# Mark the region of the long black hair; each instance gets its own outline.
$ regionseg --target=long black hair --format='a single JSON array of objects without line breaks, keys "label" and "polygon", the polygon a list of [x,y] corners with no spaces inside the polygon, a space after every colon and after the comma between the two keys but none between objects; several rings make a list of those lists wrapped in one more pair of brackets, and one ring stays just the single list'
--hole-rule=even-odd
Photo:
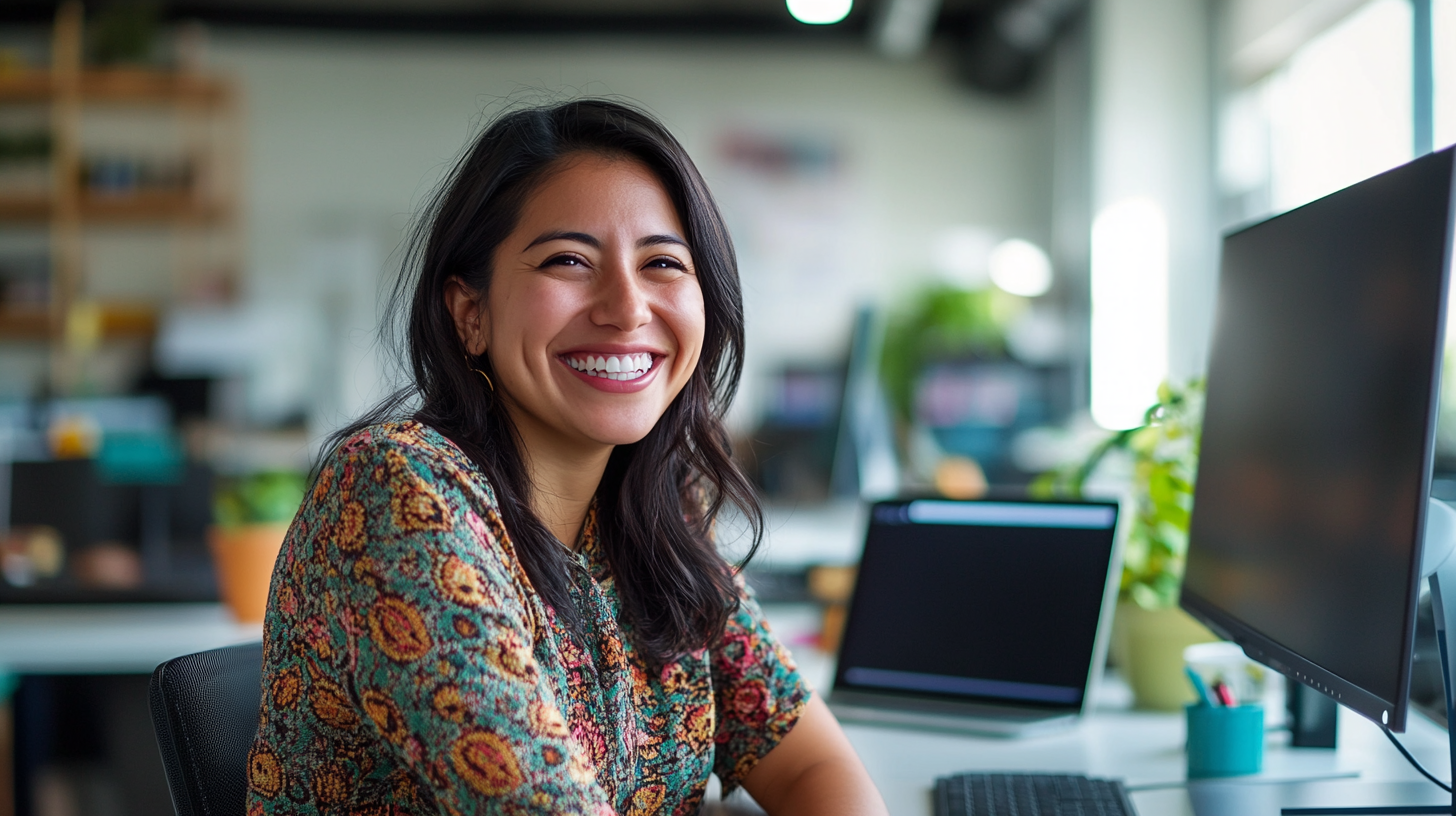
[{"label": "long black hair", "polygon": [[737,389],[743,366],[744,322],[736,259],[723,219],[707,187],[685,150],[659,121],[640,109],[612,100],[582,99],[558,104],[508,111],[490,123],[436,191],[405,247],[405,259],[384,326],[402,329],[409,384],[332,438],[334,446],[371,424],[409,414],[454,441],[475,463],[494,488],[503,521],[535,590],[563,621],[578,630],[581,622],[569,590],[573,559],[530,509],[531,486],[517,433],[503,406],[472,368],[490,370],[487,356],[467,358],[445,301],[445,285],[454,276],[478,293],[488,291],[495,251],[514,230],[525,201],[563,160],[573,155],[596,154],[638,161],[651,171],[667,192],[685,229],[707,315],[701,358],[689,381],[644,440],[614,448],[596,495],[599,542],[616,585],[634,646],[652,666],[713,643],[738,603],[732,572],[712,542],[712,525],[726,502],[738,506],[753,531],[750,558],[761,537],[762,515],[753,488],[732,460],[722,419]]}]

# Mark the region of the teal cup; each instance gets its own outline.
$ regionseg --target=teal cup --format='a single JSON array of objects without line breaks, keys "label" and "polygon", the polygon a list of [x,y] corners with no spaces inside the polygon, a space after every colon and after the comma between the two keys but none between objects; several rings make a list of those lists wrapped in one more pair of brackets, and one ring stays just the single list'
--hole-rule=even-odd
[{"label": "teal cup", "polygon": [[1187,774],[1189,779],[1224,777],[1254,774],[1261,771],[1265,731],[1263,707],[1258,705],[1243,705],[1227,707],[1196,703],[1185,706],[1187,721]]}]

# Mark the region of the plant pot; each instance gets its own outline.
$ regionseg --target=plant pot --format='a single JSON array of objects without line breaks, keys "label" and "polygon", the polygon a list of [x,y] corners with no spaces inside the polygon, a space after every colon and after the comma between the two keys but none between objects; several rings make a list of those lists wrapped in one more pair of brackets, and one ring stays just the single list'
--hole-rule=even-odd
[{"label": "plant pot", "polygon": [[251,524],[237,527],[214,527],[209,530],[209,543],[216,571],[221,598],[239,622],[250,623],[261,622],[264,618],[273,568],[288,528],[288,524]]},{"label": "plant pot", "polygon": [[1196,698],[1183,669],[1183,650],[1189,645],[1220,640],[1217,636],[1180,609],[1173,607],[1149,610],[1129,601],[1120,601],[1117,606],[1113,626],[1112,652],[1114,660],[1132,689],[1136,708],[1176,712]]}]

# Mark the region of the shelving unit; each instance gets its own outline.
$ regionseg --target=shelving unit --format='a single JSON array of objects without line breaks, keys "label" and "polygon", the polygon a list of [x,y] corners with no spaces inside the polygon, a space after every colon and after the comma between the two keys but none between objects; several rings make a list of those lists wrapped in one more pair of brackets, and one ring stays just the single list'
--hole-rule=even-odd
[{"label": "shelving unit", "polygon": [[[148,336],[155,327],[157,311],[167,304],[154,297],[98,300],[89,289],[87,237],[98,229],[133,233],[141,229],[172,241],[171,298],[185,297],[197,275],[210,276],[211,291],[229,291],[240,260],[236,197],[238,160],[235,139],[240,127],[239,94],[231,81],[197,71],[141,68],[94,68],[84,65],[83,9],[78,1],[60,7],[53,32],[50,67],[0,75],[0,106],[49,106],[51,189],[0,192],[0,227],[47,229],[50,236],[49,304],[0,304],[0,339],[46,341],[59,350],[79,304],[95,305],[84,312],[99,321],[102,338]],[[94,146],[83,144],[83,121],[91,113],[110,109],[155,118],[178,129],[191,172],[185,184],[153,188],[137,185],[121,190],[94,187],[85,177],[85,159]],[[231,256],[226,262],[206,261],[205,256]]]}]

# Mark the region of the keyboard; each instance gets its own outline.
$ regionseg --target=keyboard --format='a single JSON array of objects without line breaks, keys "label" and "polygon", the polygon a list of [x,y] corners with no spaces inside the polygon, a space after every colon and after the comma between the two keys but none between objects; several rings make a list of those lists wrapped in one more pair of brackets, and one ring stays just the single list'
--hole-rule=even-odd
[{"label": "keyboard", "polygon": [[1136,816],[1123,785],[1119,780],[1096,779],[1075,775],[1015,773],[967,773],[937,779],[935,791],[935,816]]}]

